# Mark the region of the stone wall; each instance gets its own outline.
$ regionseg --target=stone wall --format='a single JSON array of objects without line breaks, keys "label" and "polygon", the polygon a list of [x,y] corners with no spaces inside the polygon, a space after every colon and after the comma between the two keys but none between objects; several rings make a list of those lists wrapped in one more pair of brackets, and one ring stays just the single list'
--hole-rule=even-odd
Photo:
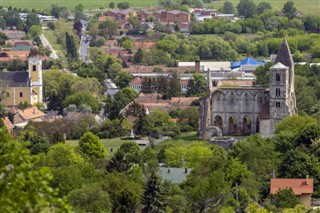
[{"label": "stone wall", "polygon": [[263,93],[266,90],[263,88],[221,88],[215,91],[211,96],[210,103],[210,125],[214,126],[218,126],[223,131],[223,135],[233,134],[240,135],[244,135],[248,134],[255,133],[259,130],[259,123],[261,111],[261,105],[264,100]]}]

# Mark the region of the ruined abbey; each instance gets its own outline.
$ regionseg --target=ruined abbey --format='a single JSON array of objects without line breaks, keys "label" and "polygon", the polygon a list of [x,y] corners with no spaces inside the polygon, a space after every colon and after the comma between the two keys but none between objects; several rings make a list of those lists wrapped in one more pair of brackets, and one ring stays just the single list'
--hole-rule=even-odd
[{"label": "ruined abbey", "polygon": [[226,84],[211,81],[211,72],[208,70],[207,83],[208,90],[206,97],[201,100],[200,109],[199,133],[201,139],[210,139],[212,135],[212,130],[217,130],[224,135],[245,135],[259,133],[264,137],[268,137],[272,136],[275,130],[276,123],[280,121],[287,116],[297,113],[295,93],[294,90],[294,64],[287,41],[284,38],[281,44],[274,65],[270,68],[269,89],[258,85],[247,85],[243,82],[234,80],[232,83]]}]

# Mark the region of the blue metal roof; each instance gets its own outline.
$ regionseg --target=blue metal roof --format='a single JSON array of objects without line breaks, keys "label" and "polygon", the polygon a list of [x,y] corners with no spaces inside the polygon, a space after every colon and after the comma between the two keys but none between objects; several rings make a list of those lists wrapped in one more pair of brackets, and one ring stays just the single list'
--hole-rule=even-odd
[{"label": "blue metal roof", "polygon": [[258,61],[254,59],[250,58],[246,58],[240,61],[237,61],[231,62],[231,69],[233,69],[241,67],[243,65],[262,65],[266,63],[264,62]]}]

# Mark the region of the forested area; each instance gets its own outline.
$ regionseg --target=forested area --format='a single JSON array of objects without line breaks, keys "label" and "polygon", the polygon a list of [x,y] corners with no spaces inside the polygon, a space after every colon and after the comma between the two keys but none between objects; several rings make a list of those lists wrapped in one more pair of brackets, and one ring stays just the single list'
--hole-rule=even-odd
[{"label": "forested area", "polygon": [[[232,150],[226,151],[221,147],[202,142],[195,142],[188,146],[181,145],[168,142],[163,142],[155,146],[149,146],[142,151],[135,142],[124,142],[120,148],[112,152],[105,150],[99,138],[90,132],[84,133],[79,142],[78,146],[74,147],[60,141],[47,141],[30,129],[24,130],[19,138],[15,139],[5,133],[6,129],[2,125],[1,134],[1,171],[0,186],[3,192],[0,196],[1,206],[1,211],[7,212],[17,208],[23,211],[42,211],[49,209],[54,212],[69,212],[72,207],[74,212],[148,212],[152,211],[161,212],[200,212],[204,211],[225,212],[243,211],[248,212],[262,210],[257,203],[263,204],[265,212],[286,212],[288,208],[295,208],[304,211],[302,206],[296,206],[297,202],[290,191],[282,191],[273,196],[269,195],[270,174],[274,172],[277,177],[296,178],[304,178],[308,174],[315,182],[314,196],[318,197],[320,193],[318,180],[320,175],[319,150],[320,127],[318,122],[311,117],[295,115],[287,118],[277,125],[276,132],[273,138],[265,139],[257,135],[253,135],[239,141]],[[192,168],[192,172],[182,184],[174,184],[160,178],[158,163],[163,163],[167,168],[179,167]]]}]

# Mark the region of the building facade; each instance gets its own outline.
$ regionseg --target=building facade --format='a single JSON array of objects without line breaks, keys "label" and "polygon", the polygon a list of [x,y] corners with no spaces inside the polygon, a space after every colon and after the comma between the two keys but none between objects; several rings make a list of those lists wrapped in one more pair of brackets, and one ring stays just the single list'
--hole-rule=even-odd
[{"label": "building facade", "polygon": [[0,72],[0,78],[1,84],[4,89],[5,93],[2,98],[5,104],[9,106],[13,106],[21,104],[26,102],[32,105],[38,103],[43,103],[42,78],[42,61],[39,55],[39,50],[37,46],[33,46],[30,50],[30,53],[28,57],[28,67],[27,71],[4,72]]},{"label": "building facade", "polygon": [[269,88],[254,85],[250,86],[233,86],[224,85],[220,86],[215,84],[210,80],[211,72],[208,71],[207,83],[208,87],[207,97],[202,99],[200,107],[200,112],[199,131],[201,139],[210,139],[212,135],[208,135],[211,130],[217,127],[222,131],[223,135],[246,135],[255,133],[259,133],[266,137],[270,137],[274,133],[276,124],[284,118],[297,113],[294,89],[294,65],[287,41],[283,39],[275,62],[276,64],[270,68]]}]

